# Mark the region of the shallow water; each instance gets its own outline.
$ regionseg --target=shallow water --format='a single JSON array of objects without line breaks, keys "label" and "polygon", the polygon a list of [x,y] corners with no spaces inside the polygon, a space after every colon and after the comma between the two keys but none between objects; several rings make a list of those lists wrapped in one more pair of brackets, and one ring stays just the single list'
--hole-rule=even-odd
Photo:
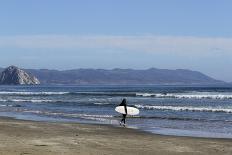
[{"label": "shallow water", "polygon": [[0,86],[0,116],[12,116],[21,119],[49,121],[68,121],[86,123],[100,123],[118,125],[121,115],[115,112],[114,108],[120,103],[123,98],[127,98],[128,105],[136,107],[140,109],[140,115],[127,118],[127,127],[136,128],[154,133],[171,135],[205,137],[215,137],[232,138],[232,87],[228,86],[193,86],[195,87],[187,86],[126,86],[74,86],[71,85],[67,86]]}]

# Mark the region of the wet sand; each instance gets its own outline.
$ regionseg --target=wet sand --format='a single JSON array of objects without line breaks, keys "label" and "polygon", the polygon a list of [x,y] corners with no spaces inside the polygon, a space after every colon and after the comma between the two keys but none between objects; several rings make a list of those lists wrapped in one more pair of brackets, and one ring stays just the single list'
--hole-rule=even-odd
[{"label": "wet sand", "polygon": [[9,118],[0,117],[0,155],[78,155],[76,154],[86,155],[144,155],[148,154],[153,155],[175,155],[179,154],[188,155],[198,154],[203,155],[223,155],[221,154],[232,155],[232,139],[220,139],[200,138],[182,137],[170,136],[156,135],[131,129],[120,127],[114,127],[106,125],[94,125],[71,123],[56,123],[40,122],[17,120]]}]

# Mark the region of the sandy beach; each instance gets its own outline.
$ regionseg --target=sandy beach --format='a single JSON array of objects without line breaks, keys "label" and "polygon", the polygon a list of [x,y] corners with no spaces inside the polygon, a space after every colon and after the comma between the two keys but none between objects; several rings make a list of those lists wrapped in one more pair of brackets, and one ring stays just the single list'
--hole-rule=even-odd
[{"label": "sandy beach", "polygon": [[212,155],[225,154],[232,154],[232,139],[213,139],[201,138],[181,137],[157,135],[139,131],[137,130],[120,127],[114,127],[106,125],[94,125],[71,123],[58,123],[38,122],[18,120],[10,118],[0,117],[0,155],[24,155],[29,154],[38,155],[53,155],[66,154],[75,155],[79,154],[88,155],[95,155],[97,154],[102,155],[139,154],[163,155],[188,154],[200,154],[204,155],[208,154]]}]

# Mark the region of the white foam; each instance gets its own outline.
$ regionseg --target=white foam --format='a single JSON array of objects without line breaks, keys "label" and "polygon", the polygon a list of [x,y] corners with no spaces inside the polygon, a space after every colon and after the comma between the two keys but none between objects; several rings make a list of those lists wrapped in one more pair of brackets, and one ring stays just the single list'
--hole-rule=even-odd
[{"label": "white foam", "polygon": [[137,96],[149,97],[158,95],[159,94],[149,93],[136,93],[136,97]]},{"label": "white foam", "polygon": [[60,116],[73,117],[88,118],[92,117],[93,118],[111,118],[114,116],[110,115],[98,115],[82,114],[71,114],[67,113],[53,112],[46,111],[30,110],[26,110],[22,112],[30,113],[41,114],[47,115]]},{"label": "white foam", "polygon": [[49,102],[58,102],[54,100],[41,100],[33,99],[29,100],[21,99],[7,99],[9,100],[4,99],[0,99],[0,102],[29,102],[36,103]]},{"label": "white foam", "polygon": [[[65,103],[78,103],[81,101],[79,100],[56,100],[40,99],[0,99],[0,102],[24,102],[39,103],[62,103],[60,102]],[[92,104],[99,105],[107,105],[111,103],[108,102],[96,102]]]},{"label": "white foam", "polygon": [[58,95],[67,94],[70,92],[12,92],[2,91],[1,90],[0,95]]},{"label": "white foam", "polygon": [[93,103],[96,105],[106,105],[111,104],[109,103],[103,102],[105,103],[99,102]]},{"label": "white foam", "polygon": [[42,102],[49,103],[59,103],[61,102],[66,103],[77,103],[81,101],[79,100],[56,100],[42,99],[0,99],[0,102],[25,102],[40,103],[44,103]]},{"label": "white foam", "polygon": [[138,108],[143,109],[148,109],[153,110],[151,109],[158,110],[165,110],[182,111],[197,111],[201,112],[199,111],[206,112],[219,112],[232,113],[232,108],[228,108],[212,107],[194,107],[188,106],[190,107],[186,106],[159,106],[143,105],[134,105]]},{"label": "white foam", "polygon": [[0,104],[1,107],[12,107],[12,105],[4,105]]},{"label": "white foam", "polygon": [[150,93],[136,93],[136,96],[150,97],[165,98],[183,98],[192,99],[190,98],[197,99],[232,99],[232,94],[220,93],[216,94],[212,94],[205,92],[199,92],[194,94],[186,93],[187,94],[183,93],[170,93],[166,94],[156,93],[158,94]]},{"label": "white foam", "polygon": [[0,99],[0,102],[6,102],[8,101],[4,99]]},{"label": "white foam", "polygon": [[48,102],[56,102],[52,100],[34,100],[36,99],[28,100],[24,100],[14,99],[10,101],[17,102],[31,102],[35,103]]}]

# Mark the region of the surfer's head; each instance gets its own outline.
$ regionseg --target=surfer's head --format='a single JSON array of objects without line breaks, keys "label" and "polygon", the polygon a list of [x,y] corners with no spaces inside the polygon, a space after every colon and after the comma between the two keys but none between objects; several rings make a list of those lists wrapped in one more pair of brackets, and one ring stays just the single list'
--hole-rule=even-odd
[{"label": "surfer's head", "polygon": [[123,98],[122,103],[125,103],[126,105],[126,98]]}]

